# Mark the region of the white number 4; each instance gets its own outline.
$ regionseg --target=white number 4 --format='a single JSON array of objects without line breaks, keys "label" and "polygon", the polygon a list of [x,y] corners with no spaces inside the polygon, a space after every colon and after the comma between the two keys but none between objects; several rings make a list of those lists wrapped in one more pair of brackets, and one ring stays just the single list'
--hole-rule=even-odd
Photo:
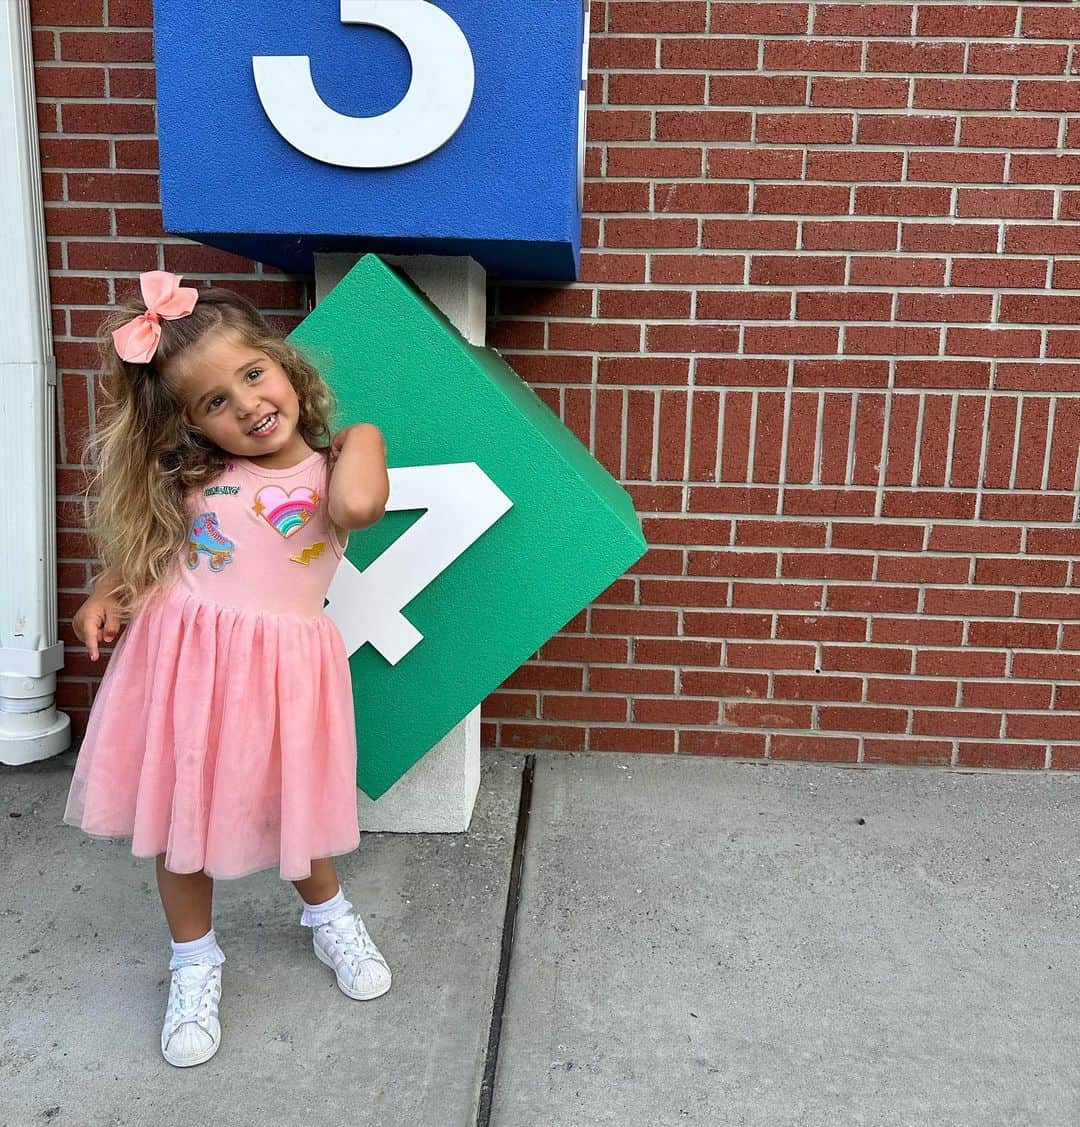
[{"label": "white number 4", "polygon": [[428,510],[362,572],[343,557],[328,590],[326,612],[341,630],[349,656],[369,641],[392,666],[398,664],[424,637],[404,616],[403,609],[514,505],[475,462],[442,465],[389,469],[391,490],[386,509],[397,511],[424,509]]}]

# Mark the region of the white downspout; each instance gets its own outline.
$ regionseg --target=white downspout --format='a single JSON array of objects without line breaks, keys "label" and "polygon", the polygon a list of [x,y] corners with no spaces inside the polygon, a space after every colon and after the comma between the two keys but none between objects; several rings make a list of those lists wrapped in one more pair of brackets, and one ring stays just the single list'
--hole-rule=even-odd
[{"label": "white downspout", "polygon": [[0,272],[0,764],[19,765],[53,756],[70,746],[70,719],[54,707],[56,672],[63,665],[63,645],[57,638],[54,433],[56,377],[51,345],[51,322],[28,0],[8,0],[0,5],[0,242],[4,259]]}]

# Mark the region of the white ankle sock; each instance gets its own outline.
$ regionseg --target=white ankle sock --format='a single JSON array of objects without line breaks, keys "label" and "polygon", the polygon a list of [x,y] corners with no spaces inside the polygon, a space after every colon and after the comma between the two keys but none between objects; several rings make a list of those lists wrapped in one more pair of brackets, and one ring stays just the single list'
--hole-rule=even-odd
[{"label": "white ankle sock", "polygon": [[217,966],[224,963],[225,956],[217,942],[214,929],[212,927],[203,937],[190,941],[177,942],[170,939],[173,954],[169,964],[170,971],[179,967],[202,963]]},{"label": "white ankle sock", "polygon": [[317,904],[310,904],[301,897],[304,908],[299,922],[304,926],[317,927],[329,922],[352,910],[353,906],[345,897],[343,891],[340,886],[335,896],[324,902]]}]

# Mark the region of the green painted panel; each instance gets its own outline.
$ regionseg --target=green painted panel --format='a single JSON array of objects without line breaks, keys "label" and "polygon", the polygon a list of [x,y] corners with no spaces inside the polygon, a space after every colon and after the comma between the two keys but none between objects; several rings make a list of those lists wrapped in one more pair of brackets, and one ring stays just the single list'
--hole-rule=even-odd
[{"label": "green painted panel", "polygon": [[[630,497],[548,407],[493,350],[470,345],[418,289],[374,255],[367,255],[349,273],[290,336],[321,368],[339,400],[337,427],[363,421],[375,423],[386,437],[392,496],[382,522],[353,534],[335,585],[364,572],[396,543],[395,578],[424,570],[426,553],[409,546],[428,506],[423,489],[463,506],[462,520],[482,508],[454,465],[473,462],[505,497],[506,511],[401,607],[385,606],[380,585],[367,582],[366,604],[394,617],[397,610],[420,635],[404,654],[388,657],[376,637],[359,646],[350,658],[356,708],[360,787],[374,799],[382,794],[482,700],[645,553],[647,546]],[[332,587],[329,611],[337,618],[357,607]],[[419,489],[409,467],[435,467]],[[401,498],[415,494],[406,509]]]}]

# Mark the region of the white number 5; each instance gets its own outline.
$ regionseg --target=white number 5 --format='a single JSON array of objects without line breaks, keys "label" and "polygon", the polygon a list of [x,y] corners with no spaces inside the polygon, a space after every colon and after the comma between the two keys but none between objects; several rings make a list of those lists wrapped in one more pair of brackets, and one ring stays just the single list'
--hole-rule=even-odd
[{"label": "white number 5", "polygon": [[352,168],[392,167],[415,161],[435,151],[453,136],[468,113],[473,97],[475,78],[472,51],[460,27],[449,15],[427,0],[340,0],[340,18],[343,23],[375,26],[393,33],[407,48],[412,62],[412,80],[406,95],[393,109],[374,117],[355,117],[339,113],[324,102],[312,82],[309,55],[252,57],[257,94],[272,125],[292,146],[321,162]]}]

